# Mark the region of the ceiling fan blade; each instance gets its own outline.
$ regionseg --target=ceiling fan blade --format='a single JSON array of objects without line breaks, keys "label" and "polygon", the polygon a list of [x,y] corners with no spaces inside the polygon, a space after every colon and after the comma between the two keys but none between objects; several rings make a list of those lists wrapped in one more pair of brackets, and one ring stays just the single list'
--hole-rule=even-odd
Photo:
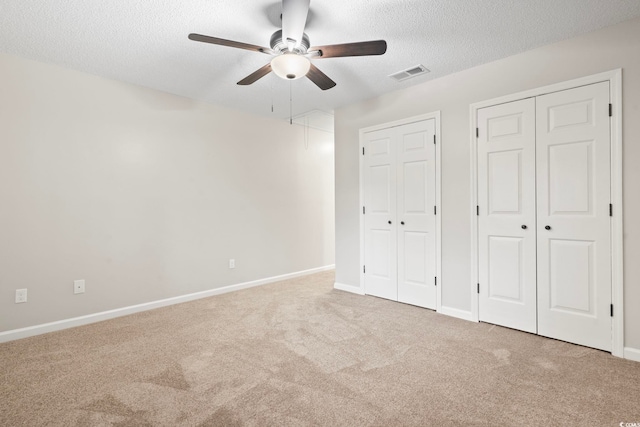
[{"label": "ceiling fan blade", "polygon": [[308,49],[309,53],[319,52],[320,53],[313,58],[322,58],[345,57],[359,56],[380,55],[384,54],[387,49],[387,43],[383,40],[377,40],[375,41],[370,41],[351,43],[331,45],[312,47]]},{"label": "ceiling fan blade", "polygon": [[250,85],[268,74],[272,71],[271,64],[269,63],[259,69],[243,79],[236,84],[240,85]]},{"label": "ceiling fan blade", "polygon": [[283,40],[291,52],[295,47],[299,47],[302,41],[307,18],[309,10],[310,0],[282,0],[282,30]]},{"label": "ceiling fan blade", "polygon": [[235,41],[218,38],[214,37],[191,33],[188,37],[190,40],[213,44],[237,48],[269,54],[273,53],[271,49],[259,46]]},{"label": "ceiling fan blade", "polygon": [[336,83],[332,80],[315,66],[311,63],[310,69],[306,76],[315,84],[322,90],[326,90],[336,86]]}]

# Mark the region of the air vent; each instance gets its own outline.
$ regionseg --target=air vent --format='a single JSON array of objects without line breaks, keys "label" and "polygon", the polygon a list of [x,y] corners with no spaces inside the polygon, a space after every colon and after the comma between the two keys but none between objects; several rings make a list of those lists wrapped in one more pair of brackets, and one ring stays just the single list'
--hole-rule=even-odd
[{"label": "air vent", "polygon": [[413,67],[412,67],[402,71],[389,75],[389,77],[399,82],[424,74],[431,72],[422,65],[418,65]]}]

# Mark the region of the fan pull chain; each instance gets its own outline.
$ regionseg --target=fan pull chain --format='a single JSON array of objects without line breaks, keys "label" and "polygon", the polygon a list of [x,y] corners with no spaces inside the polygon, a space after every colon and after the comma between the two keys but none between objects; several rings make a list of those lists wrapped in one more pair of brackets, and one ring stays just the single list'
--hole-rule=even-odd
[{"label": "fan pull chain", "polygon": [[292,81],[290,81],[290,125],[294,124],[293,123],[292,118]]},{"label": "fan pull chain", "polygon": [[305,149],[308,150],[309,146],[309,120],[308,115],[305,115],[305,126],[304,133]]}]

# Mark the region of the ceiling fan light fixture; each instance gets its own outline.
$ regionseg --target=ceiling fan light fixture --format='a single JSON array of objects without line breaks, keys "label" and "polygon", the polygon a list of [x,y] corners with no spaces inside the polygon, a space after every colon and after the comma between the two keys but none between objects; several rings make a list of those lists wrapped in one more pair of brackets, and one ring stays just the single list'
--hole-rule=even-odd
[{"label": "ceiling fan light fixture", "polygon": [[271,67],[275,74],[281,78],[287,80],[295,80],[304,77],[309,71],[311,65],[309,59],[304,56],[294,53],[284,53],[273,58],[271,62]]}]

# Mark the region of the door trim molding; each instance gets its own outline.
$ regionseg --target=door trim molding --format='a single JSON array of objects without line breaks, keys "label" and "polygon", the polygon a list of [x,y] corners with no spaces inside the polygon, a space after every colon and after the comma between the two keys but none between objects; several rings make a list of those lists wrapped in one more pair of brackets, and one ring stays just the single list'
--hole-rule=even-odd
[{"label": "door trim molding", "polygon": [[624,357],[624,305],[623,290],[624,286],[623,273],[623,217],[622,168],[622,68],[605,72],[500,97],[476,103],[470,105],[470,183],[471,267],[470,289],[471,301],[471,321],[479,322],[479,299],[477,293],[477,285],[479,276],[478,247],[478,218],[476,214],[478,184],[477,179],[477,147],[476,143],[477,113],[478,109],[575,88],[601,82],[609,82],[610,88],[610,102],[613,107],[613,115],[611,123],[611,202],[614,206],[611,224],[612,274],[612,302],[615,307],[615,314],[612,324],[612,355],[619,357]]},{"label": "door trim molding", "polygon": [[625,348],[624,349],[624,358],[638,362],[640,362],[640,350],[633,348],[627,347]]},{"label": "door trim molding", "polygon": [[443,305],[439,311],[441,314],[469,321],[473,321],[472,317],[471,316],[471,312],[454,308],[444,306]]},{"label": "door trim molding", "polygon": [[351,293],[359,295],[365,295],[361,287],[343,284],[335,281],[334,285],[334,289]]},{"label": "door trim molding", "polygon": [[364,157],[360,154],[364,146],[364,135],[371,132],[405,125],[435,118],[436,151],[436,181],[435,185],[436,189],[435,202],[437,207],[436,224],[436,276],[438,279],[438,283],[436,291],[436,311],[441,312],[441,301],[443,281],[441,275],[441,227],[442,223],[441,194],[441,141],[440,110],[429,113],[415,116],[399,120],[359,129],[359,134],[359,204],[360,248],[360,279],[358,293],[365,294],[365,277],[362,267],[365,263],[365,227],[364,216],[361,212],[365,202],[364,185]]}]

